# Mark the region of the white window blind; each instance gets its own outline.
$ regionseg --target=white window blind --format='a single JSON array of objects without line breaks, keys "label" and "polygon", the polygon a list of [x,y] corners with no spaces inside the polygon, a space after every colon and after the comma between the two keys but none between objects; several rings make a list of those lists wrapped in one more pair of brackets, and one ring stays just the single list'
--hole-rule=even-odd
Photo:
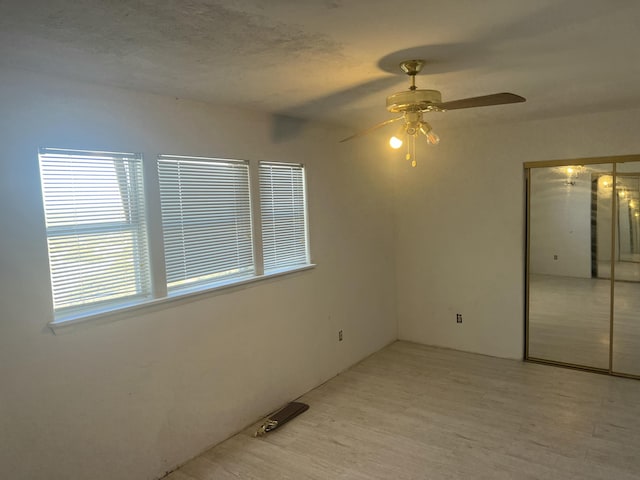
[{"label": "white window blind", "polygon": [[265,274],[310,264],[307,235],[306,201],[304,165],[261,162],[259,168],[260,192],[264,265]]},{"label": "white window blind", "polygon": [[39,155],[55,315],[56,319],[108,310],[118,306],[139,302],[151,294],[142,174],[142,158],[138,154],[41,149]]},{"label": "white window blind", "polygon": [[241,161],[160,155],[158,161],[167,282],[169,292],[187,289],[200,289],[255,275],[251,229],[251,209],[249,189],[249,168],[247,162]]}]

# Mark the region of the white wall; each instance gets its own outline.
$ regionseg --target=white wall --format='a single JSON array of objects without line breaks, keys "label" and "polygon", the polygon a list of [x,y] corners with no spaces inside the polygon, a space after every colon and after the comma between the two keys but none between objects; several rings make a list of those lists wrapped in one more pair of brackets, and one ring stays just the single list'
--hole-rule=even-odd
[{"label": "white wall", "polygon": [[[397,169],[396,210],[397,239],[396,243],[399,338],[418,342],[505,357],[521,358],[523,351],[524,311],[524,205],[523,162],[532,161],[640,153],[640,141],[636,128],[640,121],[640,110],[560,118],[507,125],[488,124],[445,130],[434,121],[442,140],[438,147],[421,149],[423,159],[415,170],[399,162]],[[463,324],[456,324],[455,313],[463,313]]]},{"label": "white wall", "polygon": [[[272,120],[263,114],[221,108],[170,98],[63,81],[5,70],[0,78],[0,225],[0,467],[3,478],[36,480],[115,479],[153,479],[281,405],[298,396],[397,338],[391,167],[383,158],[378,161],[366,142],[337,143],[347,132],[309,124],[289,142],[272,142]],[[41,204],[37,152],[39,146],[142,152],[149,163],[160,153],[304,162],[307,166],[312,257],[318,268],[244,287],[139,311],[103,324],[90,324],[56,336],[45,326],[52,318],[43,214]],[[344,329],[344,342],[337,343],[337,329]]]}]

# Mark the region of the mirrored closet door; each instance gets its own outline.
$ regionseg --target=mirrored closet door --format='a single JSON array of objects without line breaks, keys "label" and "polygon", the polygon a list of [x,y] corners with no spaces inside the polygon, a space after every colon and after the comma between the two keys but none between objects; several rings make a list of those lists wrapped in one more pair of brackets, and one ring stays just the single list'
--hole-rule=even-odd
[{"label": "mirrored closet door", "polygon": [[614,268],[612,350],[612,371],[615,372],[640,376],[640,162],[630,162],[617,165],[616,187],[617,215]]},{"label": "mirrored closet door", "polygon": [[605,186],[612,181],[613,164],[597,164],[534,168],[529,171],[529,213],[528,218],[529,244],[528,293],[529,305],[529,343],[528,354],[530,358],[599,369],[609,369],[610,300],[610,271],[612,194]]},{"label": "mirrored closet door", "polygon": [[607,163],[594,159],[566,162],[544,162],[525,165],[527,177],[527,307],[526,318],[527,336],[526,359],[625,375],[640,376],[640,156],[630,157],[612,157]]}]

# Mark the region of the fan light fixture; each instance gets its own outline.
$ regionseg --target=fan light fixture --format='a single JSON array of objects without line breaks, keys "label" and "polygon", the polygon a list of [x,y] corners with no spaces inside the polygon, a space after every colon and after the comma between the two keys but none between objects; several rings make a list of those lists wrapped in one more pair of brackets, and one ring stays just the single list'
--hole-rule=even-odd
[{"label": "fan light fixture", "polygon": [[389,142],[390,147],[394,149],[398,149],[402,147],[405,142],[406,132],[406,128],[404,124],[397,130],[395,134],[390,137]]},{"label": "fan light fixture", "polygon": [[440,92],[436,90],[418,89],[415,83],[415,76],[422,70],[425,60],[408,60],[400,63],[400,69],[412,79],[408,90],[398,92],[387,97],[386,101],[387,111],[394,113],[402,113],[400,117],[384,121],[370,128],[343,139],[339,142],[344,142],[369,133],[385,126],[399,121],[403,122],[401,130],[391,137],[389,141],[390,148],[399,149],[405,144],[407,145],[406,159],[410,161],[413,167],[417,166],[415,155],[416,138],[423,134],[426,138],[428,143],[436,146],[440,140],[439,136],[433,132],[431,125],[423,119],[423,113],[438,112],[461,109],[524,102],[526,98],[510,93],[500,93],[443,102]]},{"label": "fan light fixture", "polygon": [[402,147],[403,143],[404,143],[402,139],[394,135],[390,138],[389,143],[392,149],[398,149]]},{"label": "fan light fixture", "polygon": [[[574,166],[560,167],[558,170],[562,172],[566,177],[563,183],[569,187],[575,186],[578,178],[580,176],[587,171],[583,165],[572,165]],[[608,182],[606,180],[603,176],[603,186],[606,187]]]},{"label": "fan light fixture", "polygon": [[440,138],[433,130],[430,124],[422,119],[421,112],[406,113],[403,117],[406,122],[394,135],[390,137],[389,142],[390,147],[394,149],[400,149],[405,143],[407,147],[406,159],[410,161],[414,168],[417,164],[415,157],[415,150],[416,138],[422,135],[426,137],[428,143],[432,145],[436,145],[440,142]]}]

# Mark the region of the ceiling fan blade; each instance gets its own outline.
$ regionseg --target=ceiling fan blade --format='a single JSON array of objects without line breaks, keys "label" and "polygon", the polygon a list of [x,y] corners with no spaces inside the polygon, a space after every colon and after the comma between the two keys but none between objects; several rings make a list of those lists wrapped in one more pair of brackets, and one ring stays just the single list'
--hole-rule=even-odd
[{"label": "ceiling fan blade", "polygon": [[382,122],[367,129],[345,138],[339,141],[339,143],[345,142],[352,139],[365,135],[394,122],[404,119],[404,115],[399,117],[395,118]]},{"label": "ceiling fan blade", "polygon": [[525,98],[515,94],[503,92],[505,93],[500,93],[476,97],[473,97],[434,104],[438,108],[444,110],[450,110],[497,105],[525,102]]}]

